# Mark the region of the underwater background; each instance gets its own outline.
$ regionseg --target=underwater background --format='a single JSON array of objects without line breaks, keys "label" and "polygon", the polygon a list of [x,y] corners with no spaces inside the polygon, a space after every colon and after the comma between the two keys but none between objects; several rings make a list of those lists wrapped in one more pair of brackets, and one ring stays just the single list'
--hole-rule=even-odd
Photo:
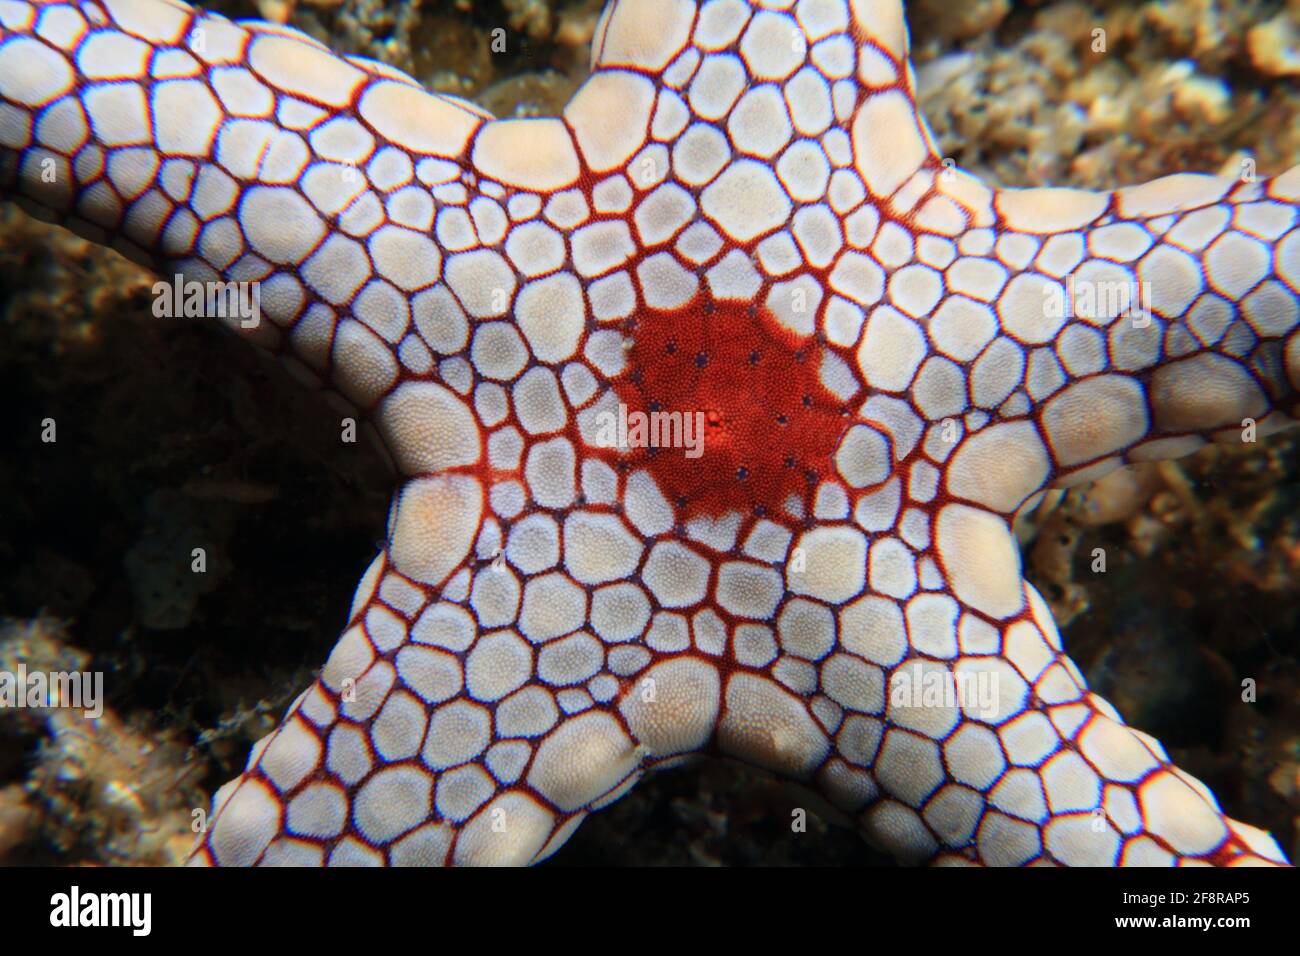
[{"label": "underwater background", "polygon": [[[97,722],[70,711],[0,710],[0,864],[167,864],[182,861],[191,844],[191,811],[242,768],[251,744],[266,733],[322,663],[344,621],[354,587],[382,538],[390,479],[373,449],[338,442],[336,417],[277,366],[209,323],[152,317],[149,274],[118,256],[3,206],[0,220],[0,669],[103,670],[107,709]],[[1177,764],[1212,787],[1230,816],[1270,829],[1292,859],[1300,858],[1300,440],[1295,431],[1253,446],[1216,446],[1182,461],[1125,470],[1036,514],[1021,527],[1027,573],[1054,608],[1067,648],[1089,680],[1132,723],[1161,739]],[[1300,2],[1288,0],[907,0],[923,107],[946,157],[1000,185],[1122,186],[1185,170],[1236,173],[1250,159],[1266,177],[1300,163]],[[209,10],[288,22],[339,50],[378,58],[409,72],[434,89],[471,98],[500,115],[555,115],[584,77],[600,0],[212,0]],[[611,808],[591,817],[549,864],[876,864],[888,862],[854,834],[809,817],[807,833],[791,833],[791,810],[806,803],[799,791],[727,762],[651,776]],[[207,550],[207,574],[189,573],[190,549]],[[56,419],[58,443],[41,443],[40,422]],[[1091,572],[1093,549],[1106,549],[1107,572]],[[493,53],[491,35],[504,28],[507,51]],[[1242,702],[1242,681],[1255,681],[1257,700]]]}]

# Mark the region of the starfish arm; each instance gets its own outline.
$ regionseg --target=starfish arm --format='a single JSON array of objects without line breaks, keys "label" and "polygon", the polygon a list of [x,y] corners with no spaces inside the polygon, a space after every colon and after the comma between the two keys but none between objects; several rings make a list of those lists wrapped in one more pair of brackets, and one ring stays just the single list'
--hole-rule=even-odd
[{"label": "starfish arm", "polygon": [[832,805],[855,820],[866,837],[903,861],[1006,866],[1043,862],[1081,866],[1164,865],[1193,862],[1233,865],[1285,865],[1285,858],[1269,834],[1225,817],[1208,788],[1171,764],[1159,742],[1127,725],[1109,703],[1089,691],[1079,670],[1064,652],[1050,610],[1034,588],[1020,577],[1018,554],[1004,518],[963,504],[949,504],[936,515],[936,553],[946,566],[947,590],[896,600],[898,572],[872,567],[873,594],[845,607],[839,618],[839,652],[824,664],[819,715],[833,735],[828,757],[815,772],[816,784]]},{"label": "starfish arm", "polygon": [[[520,865],[542,860],[560,846],[590,811],[629,787],[646,752],[630,738],[619,712],[577,707],[533,676],[536,669],[578,684],[598,647],[586,633],[543,650],[510,628],[490,626],[519,596],[520,583],[509,565],[469,553],[482,506],[480,485],[460,476],[409,482],[394,502],[389,545],[365,574],[354,600],[349,624],[314,685],[291,706],[282,724],[253,748],[245,772],[214,795],[212,820],[191,857],[191,865]],[[573,595],[556,593],[546,605],[526,605],[523,614],[553,621],[574,609],[554,602]]]},{"label": "starfish arm", "polygon": [[1194,451],[1208,440],[1248,441],[1293,424],[1300,358],[1300,167],[1274,179],[1258,182],[1187,173],[1111,193],[1068,189],[988,190],[961,173],[940,177],[939,190],[963,204],[973,226],[957,237],[955,255],[944,271],[945,295],[926,326],[933,353],[909,387],[911,402],[957,418],[972,415],[983,430],[960,446],[947,472],[947,487],[954,495],[1008,513],[1044,485],[1069,486],[1092,480],[1124,463],[1177,457]]},{"label": "starfish arm", "polygon": [[[655,653],[635,640],[649,613],[642,591],[634,584],[610,583],[589,595],[559,566],[561,531],[548,516],[521,523],[505,544],[484,529],[482,485],[470,475],[450,474],[408,481],[393,503],[386,549],[366,572],[354,598],[348,626],[314,685],[295,701],[278,728],[254,746],[245,771],[214,794],[212,819],[191,856],[191,865],[522,865],[541,861],[561,847],[586,816],[624,795],[646,771],[673,765],[708,747],[717,732],[721,677],[715,664],[686,655]],[[563,529],[569,541],[565,567],[585,566],[584,583],[602,580],[601,563],[611,526],[600,514],[576,512]],[[580,542],[584,522],[596,534]]]},{"label": "starfish arm", "polygon": [[[312,384],[323,381],[367,414],[401,377],[426,373],[439,349],[455,351],[456,324],[436,295],[415,296],[440,278],[442,255],[429,233],[436,191],[459,192],[470,139],[487,115],[470,103],[427,93],[405,74],[371,60],[339,57],[297,30],[259,22],[236,23],[171,0],[109,0],[103,3],[9,3],[0,22],[0,124],[5,132],[0,179],[5,196],[42,219],[53,219],[160,272],[166,280],[155,287],[155,305],[213,317],[263,347],[282,354],[297,376]],[[238,283],[256,294],[252,314],[215,307]]]}]

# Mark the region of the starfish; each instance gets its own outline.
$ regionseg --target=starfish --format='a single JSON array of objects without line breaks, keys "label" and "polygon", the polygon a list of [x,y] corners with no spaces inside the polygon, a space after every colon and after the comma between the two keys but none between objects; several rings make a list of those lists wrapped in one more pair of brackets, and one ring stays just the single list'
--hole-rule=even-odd
[{"label": "starfish", "polygon": [[255,313],[219,317],[376,431],[399,477],[384,545],[358,586],[347,624],[320,674],[214,801],[191,861],[200,864],[526,864],[553,854],[589,814],[619,798],[645,774],[707,754],[734,757],[808,786],[825,810],[904,862],[999,865],[1285,864],[1271,836],[1223,815],[1212,793],[1084,684],[1039,593],[1024,579],[1010,521],[1049,489],[1082,485],[1128,462],[1157,461],[1292,424],[1300,381],[1300,167],[1271,180],[1183,174],[1112,192],[992,189],[943,160],[917,107],[901,0],[615,0],[596,26],[592,73],[559,118],[498,120],[378,62],[338,55],[292,28],[229,20],[171,0],[0,1],[0,176],[11,199],[177,279],[177,301],[196,283],[206,307],[247,286],[257,293]]}]

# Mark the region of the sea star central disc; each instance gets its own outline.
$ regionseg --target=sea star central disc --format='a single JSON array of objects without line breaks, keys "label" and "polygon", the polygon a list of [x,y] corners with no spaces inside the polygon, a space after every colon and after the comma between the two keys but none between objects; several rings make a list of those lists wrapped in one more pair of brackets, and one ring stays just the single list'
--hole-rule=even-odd
[{"label": "sea star central disc", "polygon": [[[779,324],[769,311],[754,305],[718,303],[699,298],[677,312],[644,315],[630,322],[629,368],[614,385],[628,421],[628,455],[632,463],[647,467],[667,497],[683,510],[685,518],[714,517],[739,508],[756,514],[777,513],[793,494],[801,499],[833,469],[832,456],[849,421],[849,409],[827,389],[817,373],[824,349],[813,337],[800,336]],[[696,438],[695,423],[702,425],[702,447],[693,448],[675,440],[679,413],[684,436]]]}]

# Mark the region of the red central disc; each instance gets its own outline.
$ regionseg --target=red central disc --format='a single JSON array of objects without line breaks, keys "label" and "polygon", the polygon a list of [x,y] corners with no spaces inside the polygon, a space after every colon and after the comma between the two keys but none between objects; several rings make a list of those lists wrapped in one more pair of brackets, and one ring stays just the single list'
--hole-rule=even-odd
[{"label": "red central disc", "polygon": [[[823,346],[780,327],[766,310],[748,304],[720,304],[698,299],[678,312],[644,314],[625,328],[632,341],[627,370],[613,383],[629,422],[626,461],[648,469],[685,519],[720,515],[730,510],[759,514],[778,513],[792,494],[804,500],[815,483],[833,473],[832,456],[849,421],[847,408],[826,389],[818,375]],[[663,441],[667,427],[658,428],[658,448],[644,443],[656,435],[653,427],[637,433],[635,426],[649,422],[659,413],[658,425],[677,421],[661,413],[681,413],[685,436],[696,440],[698,447],[678,447],[676,441]],[[693,430],[703,424],[702,446]]]}]

